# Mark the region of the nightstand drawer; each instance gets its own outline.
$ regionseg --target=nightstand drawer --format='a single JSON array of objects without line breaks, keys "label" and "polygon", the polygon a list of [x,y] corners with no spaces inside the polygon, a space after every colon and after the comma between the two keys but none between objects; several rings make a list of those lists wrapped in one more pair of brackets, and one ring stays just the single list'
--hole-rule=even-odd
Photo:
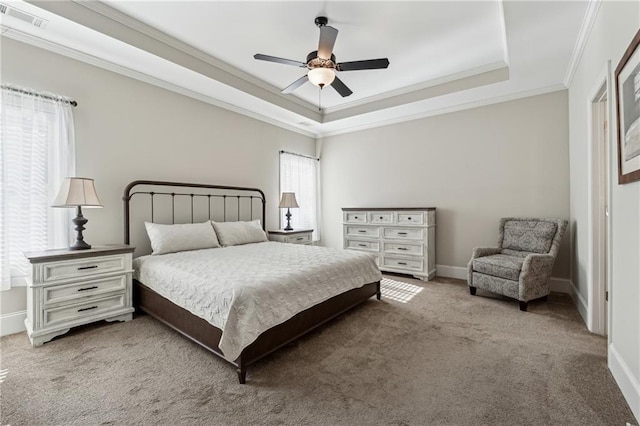
[{"label": "nightstand drawer", "polygon": [[44,282],[47,282],[66,279],[70,279],[103,273],[112,272],[125,271],[127,263],[125,255],[115,255],[113,256],[108,256],[88,258],[73,260],[54,262],[43,265]]},{"label": "nightstand drawer", "polygon": [[285,242],[287,243],[300,244],[310,244],[312,240],[311,239],[311,233],[303,233],[305,234],[301,234],[286,236],[285,238]]},{"label": "nightstand drawer", "polygon": [[383,256],[383,267],[408,270],[415,272],[419,272],[423,271],[423,259],[410,259],[398,258]]},{"label": "nightstand drawer", "polygon": [[43,288],[44,296],[44,303],[48,305],[71,300],[119,290],[124,291],[127,287],[127,278],[126,274],[113,277],[89,280],[78,283],[46,287]]},{"label": "nightstand drawer", "polygon": [[367,241],[351,240],[347,240],[346,244],[346,248],[351,249],[371,251],[379,252],[379,241]]},{"label": "nightstand drawer", "polygon": [[71,321],[106,313],[122,308],[126,307],[125,292],[113,296],[101,298],[94,298],[83,303],[70,306],[46,309],[44,311],[44,327]]}]

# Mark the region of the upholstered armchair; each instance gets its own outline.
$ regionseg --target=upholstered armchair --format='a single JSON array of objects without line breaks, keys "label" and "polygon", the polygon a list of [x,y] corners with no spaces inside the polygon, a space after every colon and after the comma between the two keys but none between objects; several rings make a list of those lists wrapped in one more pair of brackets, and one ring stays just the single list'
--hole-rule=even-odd
[{"label": "upholstered armchair", "polygon": [[550,282],[552,270],[559,248],[561,240],[567,225],[567,221],[558,219],[510,218],[501,218],[499,228],[498,248],[475,248],[468,264],[468,284],[471,295],[475,295],[477,288],[486,290],[519,300],[521,311],[526,311],[529,300],[546,299],[550,291]]}]

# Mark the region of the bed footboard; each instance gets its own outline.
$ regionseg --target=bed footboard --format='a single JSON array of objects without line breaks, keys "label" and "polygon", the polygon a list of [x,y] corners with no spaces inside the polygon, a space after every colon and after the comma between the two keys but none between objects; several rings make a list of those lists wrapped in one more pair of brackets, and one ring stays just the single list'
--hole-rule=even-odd
[{"label": "bed footboard", "polygon": [[225,358],[218,346],[222,334],[221,330],[166,299],[134,279],[134,304],[139,310],[148,314],[177,331],[189,339],[237,367],[238,380],[243,385],[246,381],[246,373],[249,366],[263,357],[300,337],[365,301],[374,295],[380,300],[380,282],[374,282],[338,295],[306,310],[299,313],[287,321],[264,332],[250,345],[244,349],[240,357],[234,361],[230,361]]}]

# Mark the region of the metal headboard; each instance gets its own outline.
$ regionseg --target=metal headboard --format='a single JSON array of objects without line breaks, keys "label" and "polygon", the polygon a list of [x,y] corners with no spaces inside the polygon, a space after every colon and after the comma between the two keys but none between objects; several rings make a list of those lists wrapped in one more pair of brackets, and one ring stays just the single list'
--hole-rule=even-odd
[{"label": "metal headboard", "polygon": [[[138,223],[142,224],[144,221],[173,224],[178,223],[191,223],[207,220],[214,220],[223,222],[260,219],[263,229],[265,229],[265,213],[266,199],[262,190],[256,188],[216,185],[144,180],[132,181],[125,189],[123,194],[124,210],[124,244],[132,244],[132,224]],[[141,203],[135,205],[136,209],[131,207],[134,202]],[[146,210],[146,214],[140,214],[140,210]],[[136,247],[143,244],[135,243]],[[134,210],[137,215],[133,218]],[[145,247],[140,247],[143,252]]]}]

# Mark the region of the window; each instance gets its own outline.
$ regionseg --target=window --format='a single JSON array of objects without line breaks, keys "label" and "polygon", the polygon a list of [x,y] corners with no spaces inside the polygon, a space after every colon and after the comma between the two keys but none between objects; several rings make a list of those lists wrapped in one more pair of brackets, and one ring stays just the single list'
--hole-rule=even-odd
[{"label": "window", "polygon": [[67,209],[54,209],[49,207],[58,190],[63,178],[74,174],[75,164],[73,121],[70,103],[65,98],[35,94],[10,86],[3,85],[0,111],[0,290],[8,289],[12,285],[23,284],[28,272],[28,263],[24,255],[25,251],[36,251],[54,247],[65,247],[69,245],[71,228],[71,211]]},{"label": "window", "polygon": [[[294,229],[313,229],[313,240],[316,241],[320,240],[320,231],[319,227],[320,223],[319,181],[319,159],[292,153],[280,151],[280,195],[284,192],[294,192],[299,208],[292,210],[291,224]],[[286,223],[286,209],[281,209],[280,224],[282,229]]]}]

